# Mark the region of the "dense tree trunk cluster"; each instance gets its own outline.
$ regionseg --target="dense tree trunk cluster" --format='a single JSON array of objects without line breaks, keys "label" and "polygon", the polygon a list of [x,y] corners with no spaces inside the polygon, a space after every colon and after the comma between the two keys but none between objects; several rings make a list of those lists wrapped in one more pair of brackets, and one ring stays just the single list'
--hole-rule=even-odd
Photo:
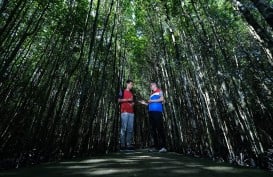
[{"label": "dense tree trunk cluster", "polygon": [[[1,160],[0,166],[12,167],[52,160],[103,153],[117,150],[119,142],[119,107],[116,97],[125,80],[129,78],[135,81],[134,92],[137,100],[148,99],[149,93],[149,81],[156,80],[164,92],[166,99],[164,117],[168,145],[168,149],[176,152],[226,161],[240,165],[268,167],[265,153],[273,149],[273,57],[272,4],[265,0],[231,0],[227,1],[179,0],[58,0],[54,1],[46,0],[22,0],[14,1],[2,0],[0,4],[0,153]],[[152,143],[149,136],[149,126],[146,108],[136,103],[135,145],[139,147],[147,147]]]}]

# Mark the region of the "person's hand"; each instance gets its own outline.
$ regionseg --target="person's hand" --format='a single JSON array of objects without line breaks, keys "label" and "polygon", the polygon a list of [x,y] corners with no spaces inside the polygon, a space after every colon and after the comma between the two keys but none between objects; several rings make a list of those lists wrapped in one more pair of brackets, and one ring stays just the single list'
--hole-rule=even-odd
[{"label": "person's hand", "polygon": [[138,102],[144,105],[148,105],[147,104],[144,100],[142,100],[140,101]]},{"label": "person's hand", "polygon": [[126,100],[128,101],[126,102],[132,102],[134,100],[131,98]]},{"label": "person's hand", "polygon": [[152,100],[148,100],[148,103],[152,103],[153,101]]}]

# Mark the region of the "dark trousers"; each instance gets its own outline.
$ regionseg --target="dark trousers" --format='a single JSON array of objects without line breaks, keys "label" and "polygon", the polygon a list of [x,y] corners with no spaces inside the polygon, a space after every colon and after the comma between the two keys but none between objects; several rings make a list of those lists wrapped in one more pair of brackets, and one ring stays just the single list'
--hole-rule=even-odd
[{"label": "dark trousers", "polygon": [[154,142],[154,146],[159,149],[165,147],[166,147],[166,139],[164,129],[163,120],[163,116],[162,112],[149,111],[149,117],[151,130],[151,134],[153,138]]}]

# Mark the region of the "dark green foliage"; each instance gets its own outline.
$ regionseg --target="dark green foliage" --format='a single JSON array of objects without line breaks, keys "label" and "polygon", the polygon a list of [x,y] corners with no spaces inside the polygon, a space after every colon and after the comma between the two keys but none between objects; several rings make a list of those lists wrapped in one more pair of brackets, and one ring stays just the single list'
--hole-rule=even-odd
[{"label": "dark green foliage", "polygon": [[[168,137],[168,148],[176,152],[224,160],[241,165],[258,165],[258,158],[273,146],[273,133],[272,129],[273,119],[273,100],[272,96],[273,86],[272,31],[270,18],[270,2],[264,1],[267,8],[262,8],[258,1],[190,0],[117,0],[44,1],[36,0],[31,1],[21,0],[19,1],[1,1],[0,8],[0,113],[1,118],[0,131],[0,156],[11,161],[16,166],[43,161],[115,151],[118,147],[119,127],[119,110],[116,95],[125,80],[129,78],[135,81],[135,91],[139,99],[148,99],[150,80],[158,80],[166,98],[164,118]],[[136,105],[136,123],[135,144],[140,147],[147,147],[150,143],[146,108]],[[256,161],[251,164],[245,160]]]}]

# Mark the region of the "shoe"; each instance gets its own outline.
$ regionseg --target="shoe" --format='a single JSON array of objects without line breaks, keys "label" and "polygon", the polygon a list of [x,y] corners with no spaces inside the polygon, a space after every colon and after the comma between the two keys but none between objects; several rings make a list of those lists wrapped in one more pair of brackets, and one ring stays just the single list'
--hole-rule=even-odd
[{"label": "shoe", "polygon": [[150,148],[149,147],[148,152],[157,152],[159,151],[155,148]]},{"label": "shoe", "polygon": [[159,151],[159,153],[163,153],[167,152],[167,149],[163,147],[163,149],[162,147]]}]

